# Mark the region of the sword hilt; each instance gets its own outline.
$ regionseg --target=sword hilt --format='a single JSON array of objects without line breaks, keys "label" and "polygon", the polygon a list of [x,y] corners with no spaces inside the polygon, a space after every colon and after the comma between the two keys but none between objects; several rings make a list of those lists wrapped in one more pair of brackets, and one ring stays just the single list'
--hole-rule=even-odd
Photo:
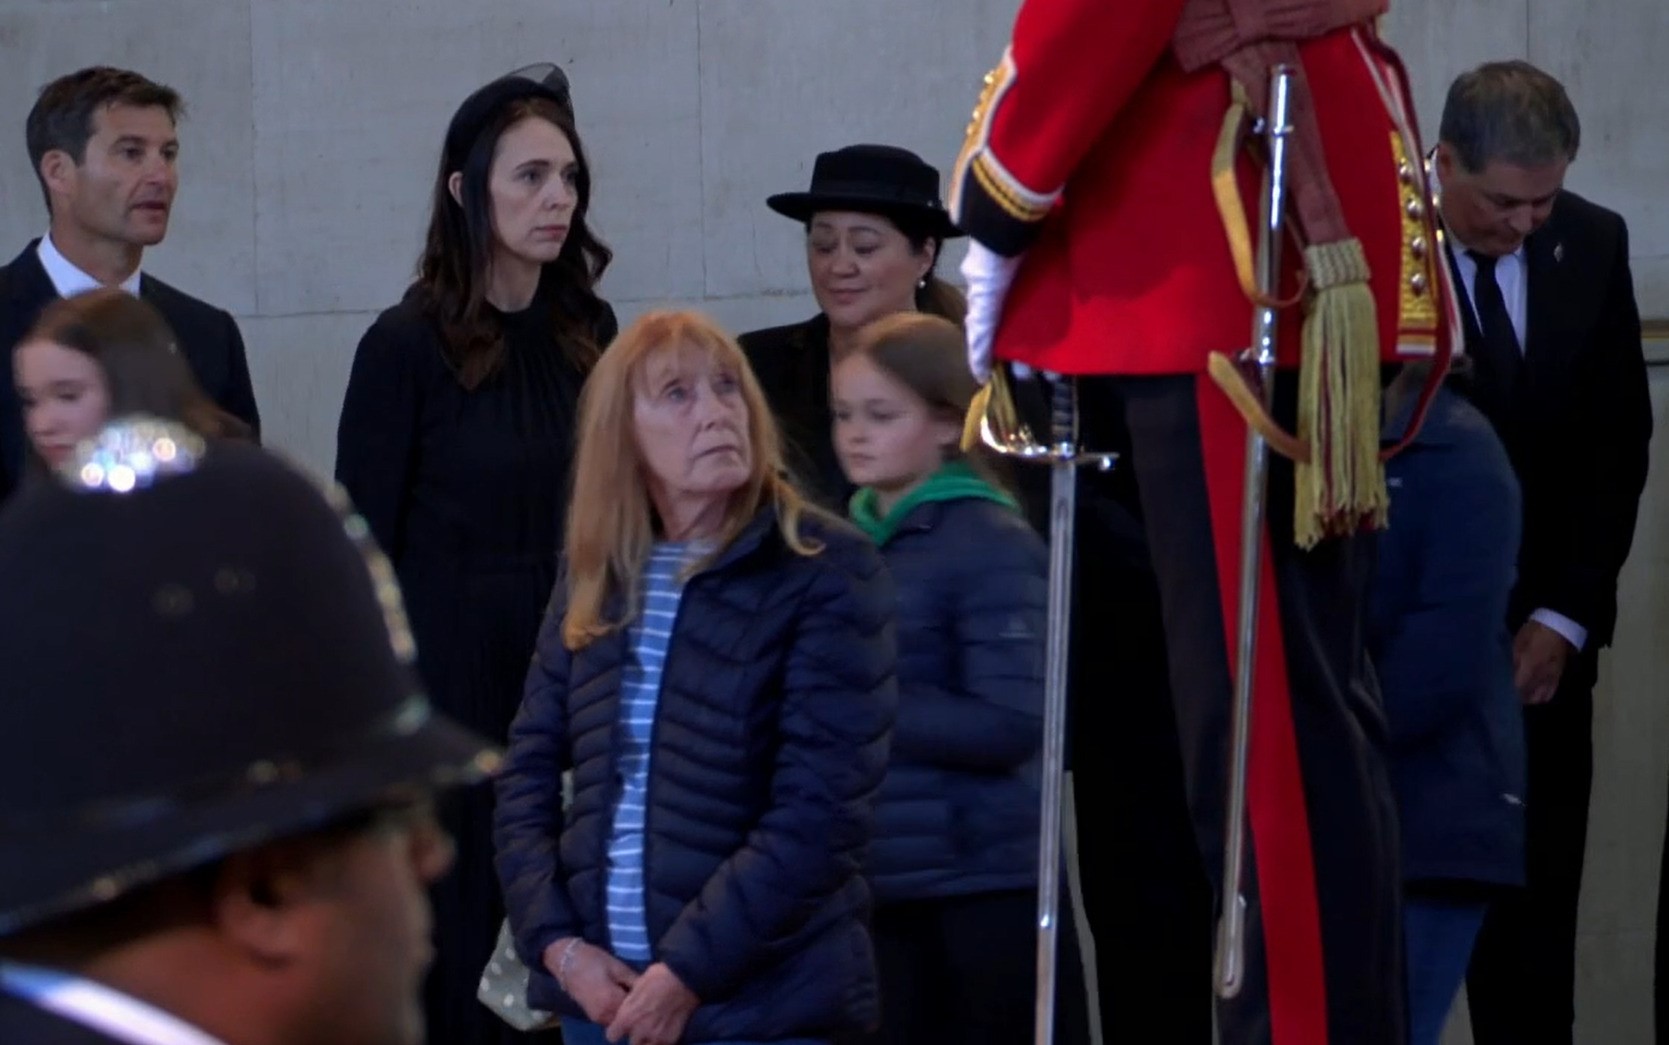
[{"label": "sword hilt", "polygon": [[1079,444],[1079,416],[1077,400],[1077,378],[1065,375],[1052,378],[1051,407],[1051,427],[1055,460],[1067,461],[1074,465],[1092,465],[1102,471],[1109,471],[1117,461],[1118,453],[1084,450]]},{"label": "sword hilt", "polygon": [[1066,375],[1043,375],[1050,387],[1050,428],[1048,442],[1041,442],[1024,423],[1013,426],[999,425],[992,420],[997,411],[989,407],[979,424],[981,440],[987,448],[1003,456],[1048,465],[1065,464],[1073,466],[1092,465],[1103,471],[1110,470],[1117,461],[1118,453],[1086,450],[1078,446],[1078,427],[1076,379]]},{"label": "sword hilt", "polygon": [[1051,381],[1051,441],[1058,451],[1077,455],[1076,385],[1072,379],[1064,376]]}]

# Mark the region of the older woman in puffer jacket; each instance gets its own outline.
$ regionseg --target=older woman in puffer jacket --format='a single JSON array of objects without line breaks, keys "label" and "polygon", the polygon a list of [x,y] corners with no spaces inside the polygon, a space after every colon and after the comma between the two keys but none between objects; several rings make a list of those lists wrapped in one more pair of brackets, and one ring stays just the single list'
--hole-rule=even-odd
[{"label": "older woman in puffer jacket", "polygon": [[[628,328],[601,357],[582,396],[575,484],[562,567],[497,784],[497,862],[517,951],[533,972],[527,999],[534,1008],[560,1011],[566,1043],[826,1043],[876,1022],[877,998],[867,887],[861,872],[895,709],[892,591],[879,554],[851,525],[805,506],[781,474],[772,417],[736,343],[707,319],[688,313],[650,313]],[[573,770],[573,801],[563,808],[561,775]]]}]

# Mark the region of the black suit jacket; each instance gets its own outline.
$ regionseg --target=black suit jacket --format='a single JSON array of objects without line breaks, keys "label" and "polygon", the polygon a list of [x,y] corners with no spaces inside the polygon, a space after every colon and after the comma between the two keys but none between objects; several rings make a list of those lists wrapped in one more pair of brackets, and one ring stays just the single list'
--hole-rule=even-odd
[{"label": "black suit jacket", "polygon": [[[805,322],[747,332],[738,339],[778,423],[787,466],[801,492],[822,506],[845,517],[855,488],[846,478],[833,445],[828,320],[822,313]],[[1145,536],[1135,509],[1137,503],[1132,471],[1124,464],[1107,474],[1086,470],[1080,484],[1078,507],[1081,540],[1105,544],[1096,551],[1152,577]],[[1046,537],[1049,531],[1050,478],[1047,469],[1031,465],[999,466],[996,472],[1018,496],[1035,528]],[[1129,437],[1122,416],[1112,416],[1117,400],[1097,399],[1097,417],[1085,423],[1085,439],[1097,449],[1119,453],[1127,461]],[[1040,380],[1010,382],[1016,409],[1034,432],[1048,432],[1050,404]]]},{"label": "black suit jacket", "polygon": [[0,991],[0,1043],[7,1045],[112,1045],[116,1040]]},{"label": "black suit jacket", "polygon": [[[1516,629],[1536,609],[1552,609],[1588,629],[1590,651],[1610,643],[1616,622],[1618,577],[1632,544],[1639,500],[1646,478],[1652,417],[1625,222],[1619,215],[1566,190],[1558,196],[1549,220],[1526,241],[1527,299],[1524,372],[1516,389],[1476,384],[1471,395],[1503,438],[1523,490],[1524,523],[1518,577],[1510,608],[1510,624]],[[1468,351],[1477,352],[1482,336],[1469,301],[1462,310]]]},{"label": "black suit jacket", "polygon": [[822,313],[803,323],[751,331],[740,336],[738,340],[776,418],[782,440],[785,463],[801,491],[816,503],[844,517],[855,488],[845,477],[834,448],[832,432],[833,418],[830,401],[829,321]]},{"label": "black suit jacket", "polygon": [[[250,425],[255,435],[259,436],[259,417],[240,331],[229,313],[190,296],[147,274],[140,282],[140,296],[159,310],[179,339],[180,348],[205,392],[223,409]],[[27,440],[10,368],[9,353],[32,327],[43,309],[59,296],[37,254],[38,241],[34,241],[0,272],[0,344],[7,352],[7,371],[0,383],[0,503],[11,494],[23,477]]]}]

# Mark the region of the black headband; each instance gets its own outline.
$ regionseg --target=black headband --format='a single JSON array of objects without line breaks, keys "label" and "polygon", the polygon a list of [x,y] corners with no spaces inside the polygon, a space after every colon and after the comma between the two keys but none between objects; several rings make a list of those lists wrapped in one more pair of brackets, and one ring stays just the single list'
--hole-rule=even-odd
[{"label": "black headband", "polygon": [[512,102],[529,98],[544,98],[556,104],[572,117],[573,111],[569,81],[563,70],[553,63],[537,63],[517,70],[491,82],[476,91],[463,102],[450,122],[445,139],[445,152],[448,170],[455,171],[461,169],[471,149],[480,135],[496,114]]}]

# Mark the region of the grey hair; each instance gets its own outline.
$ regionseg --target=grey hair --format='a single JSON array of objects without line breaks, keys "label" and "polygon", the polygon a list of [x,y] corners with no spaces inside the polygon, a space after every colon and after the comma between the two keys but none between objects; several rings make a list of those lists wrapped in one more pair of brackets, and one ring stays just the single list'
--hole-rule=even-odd
[{"label": "grey hair", "polygon": [[1525,60],[1487,63],[1458,77],[1450,86],[1441,119],[1439,139],[1451,146],[1463,169],[1476,174],[1494,160],[1524,167],[1538,167],[1557,162],[1574,160],[1580,143],[1580,119],[1562,83]]}]

